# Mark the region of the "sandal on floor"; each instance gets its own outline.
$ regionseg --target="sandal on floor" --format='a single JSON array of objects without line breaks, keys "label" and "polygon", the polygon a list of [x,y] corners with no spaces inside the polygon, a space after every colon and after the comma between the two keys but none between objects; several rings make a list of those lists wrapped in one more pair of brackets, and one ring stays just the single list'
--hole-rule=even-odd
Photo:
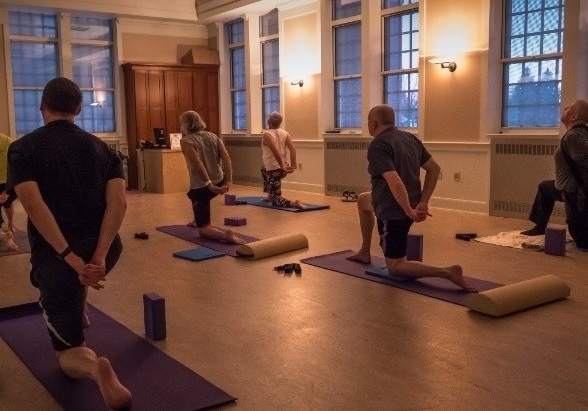
[{"label": "sandal on floor", "polygon": [[348,202],[349,200],[350,192],[348,191],[344,191],[342,194],[341,200],[344,202]]}]

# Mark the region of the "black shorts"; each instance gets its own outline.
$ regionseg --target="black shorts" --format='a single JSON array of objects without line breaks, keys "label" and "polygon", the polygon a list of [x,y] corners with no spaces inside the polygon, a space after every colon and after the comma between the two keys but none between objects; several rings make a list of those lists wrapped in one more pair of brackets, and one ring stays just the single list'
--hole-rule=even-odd
[{"label": "black shorts", "polygon": [[407,237],[413,221],[407,218],[402,220],[391,220],[385,221],[377,219],[377,224],[378,230],[380,237],[380,246],[382,247],[385,258],[397,259],[406,257]]},{"label": "black shorts", "polygon": [[[191,189],[187,194],[188,198],[191,200],[196,227],[201,228],[208,226],[211,221],[210,201],[218,195],[214,193],[207,187],[202,187],[197,189]],[[217,187],[222,186],[223,182],[217,183]]]},{"label": "black shorts", "polygon": [[[69,265],[59,258],[55,252],[43,253],[42,258],[37,258],[32,262],[31,283],[40,290],[39,306],[41,306],[54,350],[61,351],[80,346],[85,342],[82,318],[84,314],[84,285],[80,283],[77,274]],[[94,238],[70,244],[71,249],[85,261],[90,261],[98,240]],[[109,272],[115,265],[122,251],[122,244],[119,236],[117,235],[106,257],[106,271]]]}]

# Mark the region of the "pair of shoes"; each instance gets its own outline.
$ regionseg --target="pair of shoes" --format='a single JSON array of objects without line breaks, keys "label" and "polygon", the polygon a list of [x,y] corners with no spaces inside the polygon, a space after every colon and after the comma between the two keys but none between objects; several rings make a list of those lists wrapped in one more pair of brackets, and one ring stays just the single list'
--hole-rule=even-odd
[{"label": "pair of shoes", "polygon": [[139,232],[141,233],[135,233],[134,237],[137,239],[141,239],[145,240],[149,238],[149,236],[148,234],[144,232]]},{"label": "pair of shoes", "polygon": [[275,267],[274,268],[275,271],[284,271],[285,274],[292,274],[293,271],[296,275],[300,275],[302,270],[301,269],[301,265],[297,263],[290,263],[288,264],[282,265]]},{"label": "pair of shoes", "polygon": [[464,240],[465,241],[469,241],[477,237],[477,234],[475,233],[457,233],[455,236],[456,239]]},{"label": "pair of shoes", "polygon": [[341,198],[343,202],[357,202],[358,198],[358,195],[353,191],[344,191]]},{"label": "pair of shoes", "polygon": [[531,236],[535,236],[544,235],[545,233],[545,229],[542,230],[542,229],[536,226],[528,230],[522,231],[521,230],[521,235]]}]

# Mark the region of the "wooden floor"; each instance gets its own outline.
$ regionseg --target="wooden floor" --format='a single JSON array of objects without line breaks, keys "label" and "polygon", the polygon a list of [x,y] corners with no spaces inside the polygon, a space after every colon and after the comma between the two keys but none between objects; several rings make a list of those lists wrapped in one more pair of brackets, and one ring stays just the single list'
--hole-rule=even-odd
[{"label": "wooden floor", "polygon": [[[331,204],[330,210],[302,213],[290,213],[250,206],[224,206],[220,198],[213,201],[213,223],[220,225],[226,216],[246,216],[248,224],[237,231],[262,238],[293,232],[304,232],[310,241],[309,249],[252,262],[226,257],[195,263],[173,258],[171,253],[193,247],[190,243],[154,230],[157,225],[182,224],[191,220],[191,208],[185,194],[142,194],[128,197],[128,212],[121,233],[126,248],[117,267],[109,276],[103,291],[90,291],[90,302],[140,335],[144,335],[142,294],[155,291],[166,298],[168,338],[156,346],[237,398],[237,403],[221,409],[261,410],[588,410],[588,255],[569,254],[564,257],[453,239],[456,232],[475,232],[481,236],[531,227],[526,221],[439,209],[432,210],[433,217],[411,229],[424,235],[424,262],[436,265],[463,264],[466,275],[506,284],[553,273],[569,283],[572,293],[568,299],[497,319],[469,312],[464,307],[397,289],[393,287],[305,265],[301,277],[278,275],[272,267],[320,254],[359,247],[359,230],[355,204],[316,194],[286,192],[286,196],[308,202]],[[0,410],[60,410],[58,405],[0,338]],[[0,257],[0,307],[37,300],[36,290],[29,285],[29,254]],[[261,195],[255,187],[234,187],[237,195]],[[134,232],[148,231],[148,241],[133,239]],[[18,203],[17,226],[24,227],[24,214]],[[375,236],[373,254],[382,255]]]}]

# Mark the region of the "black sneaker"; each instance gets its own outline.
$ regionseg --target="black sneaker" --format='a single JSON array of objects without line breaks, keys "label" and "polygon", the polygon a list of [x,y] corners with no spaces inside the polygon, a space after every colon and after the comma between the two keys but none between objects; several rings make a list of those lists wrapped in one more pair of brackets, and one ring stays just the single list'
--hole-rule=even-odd
[{"label": "black sneaker", "polygon": [[522,230],[520,234],[528,236],[535,236],[544,235],[545,233],[545,229],[542,229],[536,226],[528,230],[523,231]]}]

